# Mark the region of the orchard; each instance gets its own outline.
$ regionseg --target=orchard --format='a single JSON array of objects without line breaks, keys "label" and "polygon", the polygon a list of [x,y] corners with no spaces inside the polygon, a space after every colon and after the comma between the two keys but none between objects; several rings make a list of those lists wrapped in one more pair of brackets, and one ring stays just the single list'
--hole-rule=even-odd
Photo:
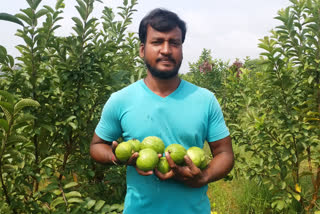
[{"label": "orchard", "polygon": [[[137,0],[124,0],[121,6],[115,9],[106,6],[102,12],[102,17],[96,18],[91,15],[97,0],[77,0],[77,16],[71,18],[73,33],[67,36],[57,36],[55,31],[61,27],[66,1],[58,0],[54,7],[40,5],[41,0],[27,0],[28,6],[15,15],[0,11],[0,22],[9,21],[19,26],[15,36],[21,38],[21,43],[16,47],[19,52],[19,57],[10,56],[4,44],[0,45],[0,205],[0,213],[122,213],[124,197],[126,192],[125,166],[121,164],[112,166],[95,163],[89,156],[89,145],[105,101],[114,92],[144,77],[145,73],[144,61],[139,57],[139,41],[136,34],[126,31],[136,10]],[[235,155],[235,168],[223,181],[210,183],[208,192],[213,212],[222,213],[320,213],[320,20],[320,0],[291,0],[291,5],[279,11],[275,18],[282,23],[271,31],[271,35],[261,38],[259,46],[261,51],[260,58],[239,60],[232,64],[212,58],[210,50],[204,49],[197,62],[189,63],[190,72],[180,75],[183,79],[212,91],[219,100],[232,138]],[[128,143],[119,138],[118,159],[124,162],[135,152],[141,152],[141,157],[152,158],[149,165],[142,159],[136,162],[144,170],[152,170],[157,167],[163,172],[171,170],[165,158],[157,156],[167,151],[177,164],[183,164],[183,156],[188,155],[196,166],[203,169],[211,158],[207,143],[204,148],[184,148],[172,141],[166,148],[158,139],[153,138],[140,142],[133,139]],[[117,13],[121,19],[115,19]]]}]

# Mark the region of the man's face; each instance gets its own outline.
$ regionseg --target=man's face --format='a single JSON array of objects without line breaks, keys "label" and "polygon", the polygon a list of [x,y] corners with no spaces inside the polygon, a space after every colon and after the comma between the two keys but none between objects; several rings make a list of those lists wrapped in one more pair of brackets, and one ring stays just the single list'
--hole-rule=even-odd
[{"label": "man's face", "polygon": [[152,76],[162,79],[169,79],[177,75],[182,61],[183,56],[182,51],[182,35],[181,30],[177,27],[172,30],[168,32],[160,32],[148,26],[147,32],[147,36],[145,44],[141,44],[140,49],[140,55],[144,60],[148,69]]}]

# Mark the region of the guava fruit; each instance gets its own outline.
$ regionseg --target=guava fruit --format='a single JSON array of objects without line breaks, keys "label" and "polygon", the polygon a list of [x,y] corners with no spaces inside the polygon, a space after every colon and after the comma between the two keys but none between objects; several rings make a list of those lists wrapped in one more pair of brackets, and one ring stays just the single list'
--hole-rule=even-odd
[{"label": "guava fruit", "polygon": [[164,174],[170,171],[170,167],[168,162],[166,158],[167,157],[161,157],[159,160],[157,167],[158,171],[159,171],[163,174]]},{"label": "guava fruit", "polygon": [[170,144],[165,150],[165,152],[169,152],[170,155],[172,159],[175,163],[179,165],[183,165],[184,161],[184,157],[187,153],[187,151],[182,145],[178,144]]},{"label": "guava fruit", "polygon": [[142,141],[140,145],[140,149],[150,148],[157,152],[159,154],[163,154],[165,148],[165,144],[164,143],[159,137],[153,136],[148,136]]},{"label": "guava fruit", "polygon": [[131,144],[133,148],[134,152],[139,152],[140,150],[140,141],[136,139],[133,139],[126,141]]},{"label": "guava fruit", "polygon": [[206,168],[207,167],[209,162],[210,162],[210,160],[206,155],[204,159],[204,160],[200,166],[199,168],[202,170]]},{"label": "guava fruit", "polygon": [[159,159],[157,152],[150,148],[144,148],[146,149],[142,149],[139,151],[139,155],[136,161],[136,165],[139,169],[144,171],[148,171],[152,170],[157,166]]},{"label": "guava fruit", "polygon": [[117,158],[118,159],[122,162],[124,162],[128,161],[131,156],[134,152],[133,148],[131,144],[132,143],[127,142],[123,142],[121,143],[117,146],[115,150],[115,154]]},{"label": "guava fruit", "polygon": [[204,150],[198,147],[191,147],[187,150],[187,154],[195,165],[199,168],[202,166],[203,162],[205,162],[205,154]]}]

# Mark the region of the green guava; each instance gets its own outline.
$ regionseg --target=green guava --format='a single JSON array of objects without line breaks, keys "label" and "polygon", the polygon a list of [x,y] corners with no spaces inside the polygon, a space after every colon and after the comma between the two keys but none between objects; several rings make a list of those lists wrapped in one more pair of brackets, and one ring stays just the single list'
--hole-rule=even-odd
[{"label": "green guava", "polygon": [[131,144],[133,148],[134,152],[139,152],[140,150],[140,141],[136,139],[133,139],[126,141]]},{"label": "green guava", "polygon": [[159,158],[157,152],[150,148],[140,149],[139,155],[136,161],[136,165],[140,170],[147,171],[153,170],[157,165],[159,161]]},{"label": "green guava", "polygon": [[202,166],[203,162],[205,162],[205,154],[204,150],[198,147],[191,147],[187,150],[187,154],[195,165],[199,168]]},{"label": "green guava", "polygon": [[130,157],[131,157],[134,152],[133,148],[131,144],[132,143],[127,142],[123,142],[121,143],[117,146],[115,150],[115,154],[117,158],[118,159],[122,162],[124,162],[128,161]]},{"label": "green guava", "polygon": [[169,152],[170,155],[172,159],[175,163],[179,165],[183,165],[184,163],[184,157],[187,153],[187,151],[182,145],[178,144],[170,144],[165,150],[165,152]]},{"label": "green guava", "polygon": [[163,174],[164,174],[170,171],[170,167],[168,162],[166,158],[167,157],[161,157],[158,163],[157,167],[158,171],[159,171]]},{"label": "green guava", "polygon": [[140,145],[140,149],[150,148],[157,152],[159,154],[163,154],[165,148],[165,144],[164,143],[159,137],[154,136],[151,136],[147,137],[142,141]]}]

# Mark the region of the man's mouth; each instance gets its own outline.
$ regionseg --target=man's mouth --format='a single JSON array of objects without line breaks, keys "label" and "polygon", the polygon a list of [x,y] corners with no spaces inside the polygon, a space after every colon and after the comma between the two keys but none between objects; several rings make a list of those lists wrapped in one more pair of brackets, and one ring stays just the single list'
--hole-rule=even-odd
[{"label": "man's mouth", "polygon": [[156,60],[158,61],[156,62],[170,63],[175,63],[175,60],[171,58],[160,58]]}]

